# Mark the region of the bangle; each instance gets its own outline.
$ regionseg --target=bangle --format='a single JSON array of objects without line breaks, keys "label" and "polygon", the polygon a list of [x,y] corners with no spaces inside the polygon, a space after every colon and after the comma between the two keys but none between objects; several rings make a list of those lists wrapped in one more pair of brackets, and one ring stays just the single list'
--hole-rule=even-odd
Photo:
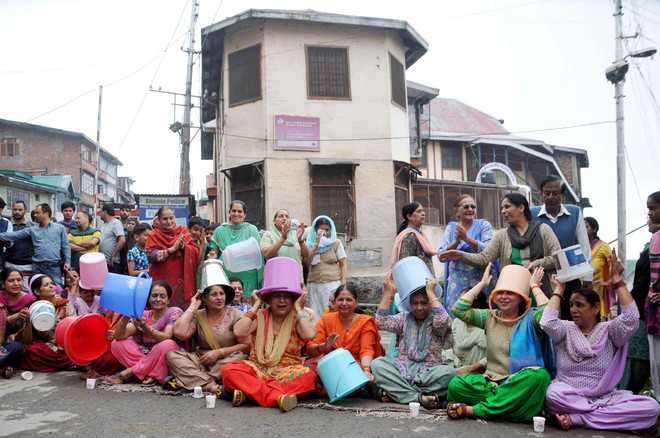
[{"label": "bangle", "polygon": [[308,317],[306,313],[301,311],[302,312],[298,312],[296,318],[298,321],[302,321],[304,319],[308,319]]},{"label": "bangle", "polygon": [[553,296],[557,296],[560,300],[561,301],[563,300],[563,296],[561,294],[557,293],[553,293],[551,296],[551,297]]},{"label": "bangle", "polygon": [[252,320],[254,320],[256,317],[256,312],[255,312],[251,310],[246,312],[243,315],[243,317],[247,317]]}]

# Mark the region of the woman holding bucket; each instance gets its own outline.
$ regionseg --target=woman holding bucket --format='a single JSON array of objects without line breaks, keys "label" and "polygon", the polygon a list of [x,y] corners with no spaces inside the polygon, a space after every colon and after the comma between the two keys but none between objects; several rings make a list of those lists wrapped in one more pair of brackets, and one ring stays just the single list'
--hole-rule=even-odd
[{"label": "woman holding bucket", "polygon": [[40,300],[50,302],[55,307],[55,324],[49,329],[45,331],[37,330],[34,326],[32,310],[30,313],[30,321],[17,336],[25,344],[25,351],[21,361],[20,368],[31,371],[50,372],[65,370],[73,365],[63,350],[54,343],[54,334],[57,323],[68,316],[75,316],[75,308],[66,300],[56,295],[54,289],[55,284],[49,276],[42,274],[35,274],[30,279],[30,288],[33,294]]},{"label": "woman holding bucket", "polygon": [[273,219],[274,229],[264,232],[260,244],[263,256],[267,260],[276,257],[289,257],[297,261],[299,265],[300,281],[304,281],[303,277],[302,260],[307,260],[309,256],[309,250],[303,238],[305,227],[304,223],[296,223],[291,220],[288,210],[284,209],[280,209],[275,214]]},{"label": "woman holding bucket", "polygon": [[[218,226],[213,233],[209,247],[216,250],[220,253],[225,250],[228,246],[253,238],[258,244],[261,239],[258,229],[252,224],[245,221],[247,210],[246,204],[242,201],[238,200],[231,201],[229,212],[229,222]],[[252,294],[253,290],[259,287],[263,274],[263,268],[242,272],[232,272],[225,268],[225,271],[228,277],[233,277],[240,278],[243,284],[243,295],[249,298]]]},{"label": "woman holding bucket", "polygon": [[131,319],[125,315],[121,318],[114,332],[114,339],[111,345],[112,353],[127,369],[104,380],[109,384],[121,384],[134,376],[146,385],[157,381],[162,384],[168,375],[168,369],[166,359],[166,354],[179,348],[176,342],[172,340],[174,323],[182,313],[181,309],[177,307],[168,307],[173,293],[171,286],[165,281],[160,280],[152,283],[148,301],[150,310],[145,310],[142,318]]},{"label": "woman holding bucket", "polygon": [[555,259],[552,254],[561,250],[559,242],[551,228],[547,225],[533,220],[527,199],[521,193],[508,193],[503,199],[501,205],[502,216],[508,227],[495,233],[492,239],[480,253],[470,253],[455,249],[445,251],[439,257],[441,262],[456,261],[463,261],[474,266],[483,267],[499,259],[501,268],[511,264],[526,266],[530,270],[539,265],[548,271],[555,271]]},{"label": "woman holding bucket", "polygon": [[316,325],[316,335],[313,341],[307,344],[307,352],[309,356],[314,357],[326,354],[337,348],[344,348],[350,352],[368,376],[373,380],[371,373],[371,364],[374,359],[383,355],[378,328],[373,317],[355,312],[358,303],[357,294],[354,289],[342,285],[338,287],[334,293],[334,302],[338,311],[323,314]]},{"label": "woman holding bucket", "polygon": [[[493,236],[493,226],[486,220],[476,218],[476,202],[470,195],[464,194],[458,197],[454,204],[454,211],[457,221],[452,221],[448,223],[438,250],[439,255],[446,251],[455,249],[469,253],[478,253],[484,249]],[[448,261],[445,265],[444,307],[451,310],[465,288],[470,288],[480,280],[483,274],[482,268],[472,266],[462,261]]]},{"label": "woman holding bucket", "polygon": [[22,329],[29,320],[29,313],[28,306],[35,301],[34,295],[23,292],[22,287],[22,273],[13,269],[5,269],[0,274],[0,281],[2,285],[2,289],[0,292],[0,375],[4,378],[10,378],[13,374],[13,370],[17,366],[23,351],[23,345],[21,342],[14,340],[14,335]]},{"label": "woman holding bucket", "polygon": [[[316,389],[317,372],[303,365],[302,351],[307,341],[313,339],[315,334],[312,312],[304,309],[305,294],[301,291],[299,263],[288,257],[275,257],[267,261],[264,276],[264,287],[254,293],[255,302],[251,310],[245,313],[234,327],[234,332],[238,337],[252,335],[254,340],[249,360],[225,365],[222,374],[224,391],[231,391],[234,406],[241,406],[248,397],[264,407],[279,407],[281,411],[286,412],[296,407],[298,395],[309,393]],[[267,308],[262,309],[262,302],[268,304]]]},{"label": "woman holding bucket", "polygon": [[607,266],[612,273],[611,283],[621,306],[621,314],[609,321],[600,322],[601,305],[599,295],[591,289],[577,289],[570,296],[570,307],[572,322],[559,319],[560,304],[564,296],[565,286],[553,277],[555,285],[554,292],[540,322],[542,328],[551,338],[557,354],[557,377],[547,389],[546,400],[546,409],[564,430],[581,426],[593,429],[643,431],[655,426],[660,410],[660,405],[651,397],[634,395],[629,391],[615,390],[624,373],[628,343],[639,325],[639,311],[622,277],[623,267],[613,255]]},{"label": "woman holding bucket", "polygon": [[318,216],[313,222],[307,235],[306,244],[310,251],[307,260],[308,269],[307,288],[309,296],[309,306],[319,317],[327,311],[330,295],[336,291],[341,285],[345,285],[347,280],[347,257],[341,241],[337,239],[335,224],[329,216]]},{"label": "woman holding bucket", "polygon": [[172,303],[179,307],[188,307],[192,296],[196,293],[196,275],[199,262],[199,248],[192,239],[186,227],[177,224],[175,218],[173,210],[167,207],[161,207],[157,214],[157,225],[149,235],[146,245],[146,251],[150,263],[149,272],[154,281],[163,280],[172,285],[173,291],[171,299]]},{"label": "woman holding bucket", "polygon": [[[176,322],[173,329],[174,336],[182,341],[192,340],[192,352],[182,351],[172,351],[167,354],[167,361],[172,377],[166,382],[165,387],[173,390],[184,388],[191,391],[197,386],[201,386],[206,392],[218,393],[220,388],[216,381],[222,378],[222,369],[226,364],[246,359],[249,351],[249,338],[237,338],[233,329],[242,316],[241,311],[229,305],[234,299],[234,291],[227,283],[227,279],[218,277],[205,286],[202,292],[194,297],[189,307]],[[208,274],[202,276],[203,280],[211,278]],[[211,270],[206,261],[205,271]],[[199,309],[203,304],[205,309]],[[216,268],[222,270],[221,265]]]},{"label": "woman holding bucket", "polygon": [[401,215],[403,219],[398,229],[390,260],[390,267],[393,267],[397,261],[406,257],[415,256],[420,258],[426,265],[431,273],[434,273],[432,257],[437,254],[436,250],[424,235],[420,229],[425,222],[425,211],[422,205],[417,202],[412,202],[402,207]]},{"label": "woman holding bucket", "polygon": [[[509,265],[503,268],[495,288],[490,297],[491,310],[471,308],[473,301],[491,281],[490,268],[488,264],[480,282],[460,298],[453,308],[454,315],[468,324],[484,329],[487,337],[487,364],[485,373],[457,376],[450,381],[448,392],[448,416],[453,419],[472,417],[487,419],[500,419],[517,422],[528,422],[542,411],[547,386],[550,382],[550,376],[544,367],[552,367],[549,357],[550,346],[539,325],[544,305],[549,301],[539,286],[544,272],[542,268],[536,268],[532,276],[523,266]],[[533,308],[529,295],[530,287],[539,308]],[[493,310],[494,304],[498,310]]]}]

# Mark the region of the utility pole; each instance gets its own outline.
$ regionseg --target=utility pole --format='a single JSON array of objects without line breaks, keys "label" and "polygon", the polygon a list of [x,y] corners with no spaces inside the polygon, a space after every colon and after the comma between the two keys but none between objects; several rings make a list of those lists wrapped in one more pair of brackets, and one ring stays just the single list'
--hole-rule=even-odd
[{"label": "utility pole", "polygon": [[[626,257],[626,187],[625,164],[624,112],[624,79],[615,82],[616,122],[616,133],[617,145],[616,160],[617,182],[617,231],[618,245],[617,256],[625,265]],[[615,0],[615,8],[614,12],[615,26],[615,65],[624,62],[623,51],[622,17],[623,15],[622,0]]]},{"label": "utility pole", "polygon": [[97,224],[98,198],[98,178],[100,166],[100,147],[101,125],[102,104],[102,100],[103,86],[99,84],[98,110],[97,111],[97,123],[96,146],[96,161],[94,181],[94,212],[93,210],[94,223],[95,227]]},{"label": "utility pole", "polygon": [[190,161],[189,157],[190,149],[190,129],[192,90],[192,80],[194,57],[195,53],[194,49],[195,39],[195,26],[198,15],[199,0],[193,0],[191,8],[191,19],[187,39],[187,45],[184,51],[188,53],[186,84],[184,107],[184,118],[181,135],[180,179],[179,190],[179,194],[190,194]]}]

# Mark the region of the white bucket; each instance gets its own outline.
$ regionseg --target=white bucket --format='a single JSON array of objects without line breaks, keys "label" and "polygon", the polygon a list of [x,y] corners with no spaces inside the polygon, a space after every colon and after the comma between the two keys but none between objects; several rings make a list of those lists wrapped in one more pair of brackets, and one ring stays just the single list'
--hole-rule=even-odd
[{"label": "white bucket", "polygon": [[56,322],[55,311],[55,307],[50,301],[40,300],[35,302],[29,307],[31,318],[31,322],[34,328],[39,331],[46,331],[50,330],[54,327]]},{"label": "white bucket", "polygon": [[236,272],[242,272],[259,269],[263,266],[263,258],[259,244],[255,239],[251,237],[243,241],[227,246],[222,253],[222,260],[225,266],[229,271]]},{"label": "white bucket", "polygon": [[593,273],[593,267],[587,262],[580,245],[574,245],[555,252],[553,255],[557,258],[559,268],[557,272],[558,279],[563,283],[580,278]]}]

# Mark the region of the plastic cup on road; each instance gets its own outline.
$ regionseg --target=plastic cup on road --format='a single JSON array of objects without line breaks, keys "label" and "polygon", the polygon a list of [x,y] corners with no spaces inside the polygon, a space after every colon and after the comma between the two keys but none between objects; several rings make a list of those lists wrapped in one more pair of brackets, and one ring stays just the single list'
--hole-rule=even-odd
[{"label": "plastic cup on road", "polygon": [[206,408],[211,409],[212,409],[215,407],[216,401],[216,395],[214,394],[208,394],[210,395],[206,395],[205,402],[206,400]]},{"label": "plastic cup on road", "polygon": [[89,378],[87,379],[86,380],[86,387],[88,390],[92,390],[95,389],[96,381],[97,380],[93,378]]},{"label": "plastic cup on road", "polygon": [[203,393],[202,388],[201,386],[195,386],[193,392],[193,398],[199,399],[204,397]]},{"label": "plastic cup on road", "polygon": [[32,372],[28,371],[25,371],[21,373],[21,378],[26,381],[28,381],[32,380],[34,376]]},{"label": "plastic cup on road", "polygon": [[546,419],[544,417],[536,416],[534,417],[533,418],[533,428],[534,432],[539,433],[543,433],[545,428],[545,423]]},{"label": "plastic cup on road", "polygon": [[409,403],[410,415],[412,417],[416,417],[419,415],[420,403],[416,402],[411,402]]}]

